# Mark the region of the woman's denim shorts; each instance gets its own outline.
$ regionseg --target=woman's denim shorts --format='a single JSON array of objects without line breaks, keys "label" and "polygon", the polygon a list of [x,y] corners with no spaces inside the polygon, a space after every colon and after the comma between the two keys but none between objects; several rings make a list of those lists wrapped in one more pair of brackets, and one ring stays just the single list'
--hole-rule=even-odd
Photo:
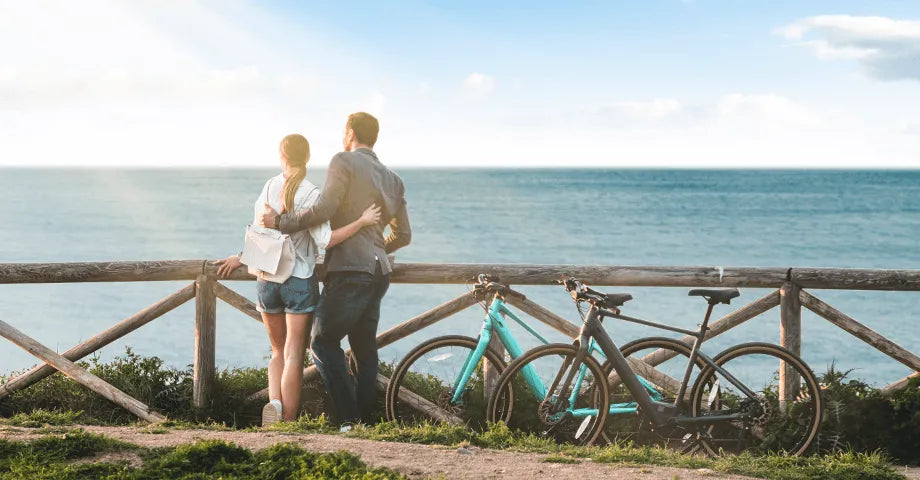
[{"label": "woman's denim shorts", "polygon": [[313,274],[310,278],[304,279],[292,276],[282,284],[263,280],[258,280],[257,284],[258,294],[257,311],[272,314],[286,313],[291,314],[303,314],[312,313],[315,309],[319,299],[319,290],[317,277]]}]

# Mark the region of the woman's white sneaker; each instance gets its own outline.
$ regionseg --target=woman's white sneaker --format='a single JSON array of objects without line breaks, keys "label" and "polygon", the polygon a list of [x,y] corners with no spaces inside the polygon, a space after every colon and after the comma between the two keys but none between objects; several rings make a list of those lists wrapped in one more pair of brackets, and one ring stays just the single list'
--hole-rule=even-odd
[{"label": "woman's white sneaker", "polygon": [[278,422],[282,420],[282,405],[280,400],[272,400],[263,406],[262,415],[262,428]]}]

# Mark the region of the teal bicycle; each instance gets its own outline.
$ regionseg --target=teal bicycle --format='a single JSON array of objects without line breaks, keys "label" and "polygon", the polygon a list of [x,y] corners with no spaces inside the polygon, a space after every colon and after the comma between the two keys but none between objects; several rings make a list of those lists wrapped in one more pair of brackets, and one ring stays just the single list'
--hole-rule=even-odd
[{"label": "teal bicycle", "polygon": [[[483,427],[486,422],[486,399],[484,395],[483,363],[485,359],[501,373],[507,366],[506,359],[488,345],[496,334],[512,361],[522,355],[523,351],[506,323],[506,318],[512,319],[543,344],[549,344],[547,340],[505,305],[505,296],[524,296],[503,284],[495,278],[482,274],[473,288],[485,299],[491,297],[478,338],[456,335],[436,337],[421,344],[408,353],[395,367],[387,387],[385,404],[387,420],[407,423],[427,420],[444,416],[433,414],[432,409],[451,415],[471,427]],[[501,398],[513,403],[515,390],[527,390],[529,399],[545,397],[546,381],[529,365],[522,374],[523,381],[505,386]],[[675,349],[657,339],[645,339],[623,345],[624,355],[653,348]],[[573,405],[578,390],[591,390],[598,380],[590,369],[582,368],[576,381],[577,390],[573,394]],[[630,397],[629,401],[609,404],[609,414],[626,414],[635,418],[636,404]],[[578,442],[577,432],[558,428],[552,433],[559,441]],[[640,377],[640,381],[651,398],[662,399],[662,389]],[[604,362],[607,357],[592,344],[588,349]]]}]

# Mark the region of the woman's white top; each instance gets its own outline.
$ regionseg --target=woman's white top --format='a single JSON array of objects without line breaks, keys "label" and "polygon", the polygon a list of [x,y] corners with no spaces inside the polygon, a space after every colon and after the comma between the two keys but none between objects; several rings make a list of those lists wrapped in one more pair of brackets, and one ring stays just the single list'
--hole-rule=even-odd
[{"label": "woman's white top", "polygon": [[[295,252],[295,264],[293,269],[292,276],[305,279],[313,275],[317,256],[320,249],[326,249],[331,238],[331,229],[328,221],[306,230],[300,230],[289,235]],[[266,183],[254,206],[254,219],[252,225],[254,229],[261,229],[269,231],[278,231],[258,226],[266,203],[277,212],[282,212],[282,200],[284,181],[283,173],[269,179]],[[320,189],[305,178],[301,183],[295,195],[294,201],[295,211],[299,211],[310,208],[317,200],[321,193]]]}]

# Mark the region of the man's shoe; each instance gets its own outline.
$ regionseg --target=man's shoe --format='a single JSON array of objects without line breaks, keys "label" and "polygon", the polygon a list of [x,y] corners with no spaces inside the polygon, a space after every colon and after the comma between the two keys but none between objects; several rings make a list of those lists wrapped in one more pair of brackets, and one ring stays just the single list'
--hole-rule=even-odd
[{"label": "man's shoe", "polygon": [[282,405],[280,400],[272,400],[263,406],[262,415],[262,427],[266,427],[282,420]]}]

